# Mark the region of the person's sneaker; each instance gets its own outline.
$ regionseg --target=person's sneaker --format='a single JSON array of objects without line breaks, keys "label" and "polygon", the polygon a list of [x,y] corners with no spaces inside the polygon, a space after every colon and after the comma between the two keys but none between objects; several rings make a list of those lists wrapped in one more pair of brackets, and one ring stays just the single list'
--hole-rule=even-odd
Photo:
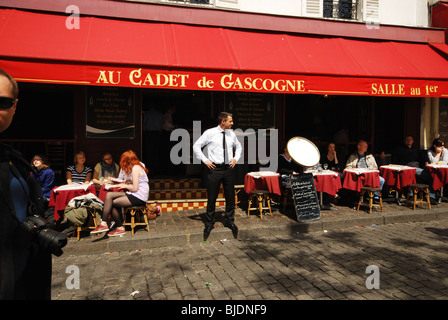
[{"label": "person's sneaker", "polygon": [[99,226],[90,232],[90,234],[95,234],[109,231],[109,228],[107,226],[99,225]]},{"label": "person's sneaker", "polygon": [[113,231],[109,232],[108,235],[109,237],[122,236],[126,234],[126,232],[124,228],[120,227],[117,228]]}]

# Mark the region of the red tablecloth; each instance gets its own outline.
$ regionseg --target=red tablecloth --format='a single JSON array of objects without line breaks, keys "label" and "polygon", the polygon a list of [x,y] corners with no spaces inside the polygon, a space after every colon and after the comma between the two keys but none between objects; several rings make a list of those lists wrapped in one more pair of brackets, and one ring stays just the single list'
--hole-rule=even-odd
[{"label": "red tablecloth", "polygon": [[416,178],[415,176],[416,172],[416,168],[405,166],[396,166],[389,165],[385,166],[381,166],[380,169],[381,175],[385,180],[385,185],[392,186],[399,190],[411,184],[416,184]]},{"label": "red tablecloth", "polygon": [[57,190],[59,186],[52,189],[50,195],[49,206],[55,207],[54,217],[57,222],[64,215],[64,211],[70,200],[78,196],[84,195],[90,193],[96,194],[96,189],[94,184],[90,184],[87,189],[82,188],[71,190]]},{"label": "red tablecloth", "polygon": [[99,193],[98,198],[104,202],[106,197],[107,192],[112,191],[120,191],[120,188],[116,187],[110,187],[107,189],[106,190],[106,185],[102,184]]},{"label": "red tablecloth", "polygon": [[280,179],[279,174],[268,175],[260,176],[257,175],[257,172],[246,174],[245,179],[244,185],[245,185],[244,189],[247,194],[254,190],[266,190],[270,193],[274,193],[280,195],[281,195]]},{"label": "red tablecloth", "polygon": [[337,193],[340,188],[342,188],[340,177],[335,171],[334,174],[322,173],[313,173],[313,176],[315,184],[316,191],[321,192],[323,192],[333,196]]},{"label": "red tablecloth", "polygon": [[370,171],[364,170],[348,169],[343,171],[344,179],[343,188],[355,191],[360,192],[362,187],[366,186],[369,187],[373,187],[377,188],[380,187],[379,170],[374,170]]},{"label": "red tablecloth", "polygon": [[446,165],[426,165],[426,168],[429,170],[433,180],[433,190],[437,190],[441,188],[446,184],[448,183],[448,166]]}]

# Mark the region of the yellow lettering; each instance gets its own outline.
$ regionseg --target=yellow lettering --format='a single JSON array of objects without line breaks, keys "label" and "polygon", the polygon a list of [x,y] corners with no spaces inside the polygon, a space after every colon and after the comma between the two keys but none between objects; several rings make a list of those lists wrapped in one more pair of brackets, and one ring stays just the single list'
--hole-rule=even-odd
[{"label": "yellow lettering", "polygon": [[421,89],[419,88],[411,88],[411,95],[415,95],[419,96],[421,93]]},{"label": "yellow lettering", "polygon": [[134,81],[134,77],[139,78],[141,77],[141,69],[137,69],[139,70],[134,70],[130,72],[129,77],[130,82],[134,85],[140,86],[141,84],[141,80],[137,82]]},{"label": "yellow lettering", "polygon": [[143,85],[153,86],[155,85],[150,73],[147,73],[146,77],[143,83]]},{"label": "yellow lettering", "polygon": [[214,81],[212,80],[207,80],[205,76],[198,81],[198,86],[201,88],[213,88],[214,86]]},{"label": "yellow lettering", "polygon": [[249,90],[253,89],[252,88],[252,79],[249,77],[248,77],[244,79],[245,86],[244,89]]},{"label": "yellow lettering", "polygon": [[228,74],[221,77],[221,86],[225,89],[231,89],[229,88],[233,85],[232,84],[230,81],[232,80],[232,74]]},{"label": "yellow lettering", "polygon": [[240,78],[238,76],[235,80],[234,84],[233,89],[243,89],[242,83]]},{"label": "yellow lettering", "polygon": [[[157,78],[156,86],[164,86],[168,84],[169,80],[168,76],[164,74],[156,74],[156,80]],[[164,81],[162,84],[161,80],[161,77],[163,77]]]},{"label": "yellow lettering", "polygon": [[426,95],[429,95],[431,93],[436,93],[438,88],[438,86],[427,85],[425,86],[426,90]]},{"label": "yellow lettering", "polygon": [[261,78],[258,78],[254,79],[253,83],[253,87],[257,90],[262,90],[262,87],[258,87],[256,86],[256,82],[259,81],[261,82],[262,80]]},{"label": "yellow lettering", "polygon": [[403,84],[392,84],[388,83],[384,84],[372,83],[371,88],[371,93],[374,95],[404,95],[405,93],[405,85]]},{"label": "yellow lettering", "polygon": [[280,82],[284,83],[286,81],[284,80],[278,80],[275,82],[275,86],[276,90],[280,91],[284,91],[286,87],[286,86],[287,85],[283,84],[279,87]]},{"label": "yellow lettering", "polygon": [[[264,79],[260,78],[242,77],[235,76],[232,74],[222,75],[220,83],[223,89],[247,90],[268,91],[277,91],[281,92],[288,91],[298,92],[301,91],[305,91],[304,80],[287,80],[281,79],[277,80],[273,80],[269,78]],[[199,87],[204,87],[203,78],[198,83]]]},{"label": "yellow lettering", "polygon": [[97,83],[106,83],[107,85],[108,81],[105,73],[107,72],[105,71],[100,71],[100,74],[96,82]]},{"label": "yellow lettering", "polygon": [[117,71],[118,73],[118,79],[115,83],[114,80],[114,72],[116,71],[109,71],[109,82],[113,84],[119,84],[121,80],[120,77],[121,79],[121,71]]},{"label": "yellow lettering", "polygon": [[[274,82],[270,79],[265,79],[263,82],[263,88],[268,91],[272,91],[273,90],[275,85],[274,86]],[[270,84],[270,90],[267,86],[268,81]]]},{"label": "yellow lettering", "polygon": [[[186,87],[186,79],[190,77],[189,76],[188,74],[182,74],[178,76],[181,78],[180,87]],[[212,82],[213,84],[213,81]]]}]

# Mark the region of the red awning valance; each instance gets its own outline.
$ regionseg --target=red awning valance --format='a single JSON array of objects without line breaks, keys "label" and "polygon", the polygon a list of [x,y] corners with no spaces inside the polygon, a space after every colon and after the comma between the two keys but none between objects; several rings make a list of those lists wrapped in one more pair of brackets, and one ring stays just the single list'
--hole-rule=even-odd
[{"label": "red awning valance", "polygon": [[[80,17],[79,29],[68,29],[65,23],[73,17],[5,9],[0,9],[0,67],[5,69],[20,81],[137,87],[200,90],[338,94],[405,96],[448,96],[448,61],[429,44],[347,39],[236,30],[232,29],[105,19],[92,17]],[[437,50],[447,49],[445,44],[437,44]]]}]

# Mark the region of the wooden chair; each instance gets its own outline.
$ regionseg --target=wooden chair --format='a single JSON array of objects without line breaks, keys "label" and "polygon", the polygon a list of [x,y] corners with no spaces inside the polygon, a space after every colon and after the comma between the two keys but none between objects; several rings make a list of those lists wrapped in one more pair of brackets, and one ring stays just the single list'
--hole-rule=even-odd
[{"label": "wooden chair", "polygon": [[[382,191],[382,189],[380,188],[366,187],[362,187],[361,189],[360,198],[358,203],[357,210],[359,211],[360,206],[368,206],[369,208],[369,213],[372,213],[372,208],[376,206],[380,207],[381,211],[382,212],[383,212]],[[374,204],[373,201],[375,193],[379,193],[380,204]],[[364,202],[364,197],[367,193],[368,202]]]},{"label": "wooden chair", "polygon": [[425,202],[423,198],[426,194],[426,201],[430,210],[431,210],[431,204],[429,194],[429,185],[423,184],[412,184],[408,186],[408,191],[406,201],[406,206],[408,206],[409,201],[411,192],[413,192],[413,209],[415,210],[417,203],[421,205]]},{"label": "wooden chair", "polygon": [[[88,229],[94,229],[98,226],[98,222],[96,218],[96,211],[92,208],[87,208],[88,216],[86,223],[82,225],[76,225],[74,226],[73,235],[77,235],[77,239],[79,242],[80,238],[80,235],[81,231]],[[99,236],[99,234],[96,235]]]},{"label": "wooden chair", "polygon": [[[260,215],[261,220],[263,217],[262,213],[264,209],[268,209],[271,216],[272,216],[271,206],[270,201],[269,192],[266,190],[254,190],[250,192],[250,193],[248,205],[248,217],[250,213],[250,210],[258,210]],[[253,200],[257,201],[258,207],[252,208],[251,207],[252,202]],[[266,200],[267,206],[268,207],[263,207],[263,200]]]},{"label": "wooden chair", "polygon": [[[133,236],[135,232],[134,230],[136,226],[142,225],[146,226],[146,229],[149,233],[149,226],[148,219],[146,213],[146,206],[130,206],[132,207],[128,207],[122,208],[123,216],[123,225],[124,227],[128,225],[131,226],[132,234]],[[130,219],[129,220],[127,219],[128,215],[130,215]],[[142,223],[142,215],[144,220]],[[138,222],[135,221],[137,220]]]},{"label": "wooden chair", "polygon": [[284,212],[288,204],[294,204],[292,197],[292,192],[291,188],[282,188],[282,197],[281,195],[282,203],[282,209]]},{"label": "wooden chair", "polygon": [[244,185],[236,185],[234,186],[235,194],[235,208],[236,210],[239,202],[240,204],[240,201],[238,199],[238,194],[244,187]]}]

